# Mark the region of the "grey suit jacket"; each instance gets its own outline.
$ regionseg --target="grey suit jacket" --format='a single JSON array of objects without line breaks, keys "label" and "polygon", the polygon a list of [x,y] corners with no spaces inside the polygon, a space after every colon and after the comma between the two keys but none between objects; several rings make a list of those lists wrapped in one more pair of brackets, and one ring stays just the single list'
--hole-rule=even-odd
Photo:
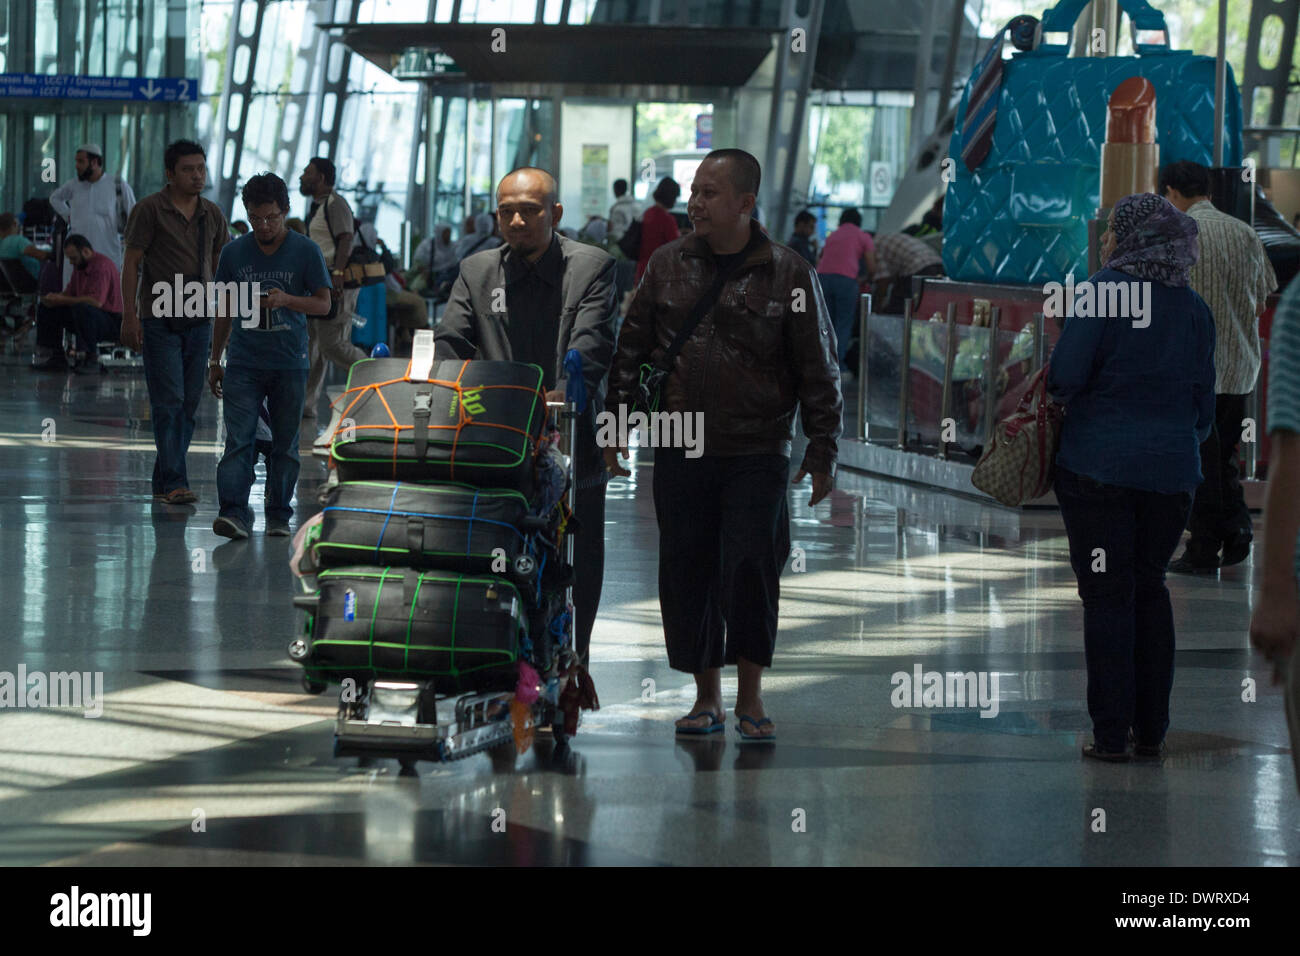
[{"label": "grey suit jacket", "polygon": [[[602,410],[606,379],[614,351],[615,260],[601,249],[557,235],[563,260],[563,270],[559,332],[555,356],[555,388],[565,390],[567,377],[562,365],[568,349],[577,349],[582,357],[591,415]],[[435,331],[435,358],[513,360],[504,311],[494,311],[493,304],[504,310],[504,290],[506,283],[504,260],[509,247],[503,246],[471,255],[463,260],[444,313]]]}]

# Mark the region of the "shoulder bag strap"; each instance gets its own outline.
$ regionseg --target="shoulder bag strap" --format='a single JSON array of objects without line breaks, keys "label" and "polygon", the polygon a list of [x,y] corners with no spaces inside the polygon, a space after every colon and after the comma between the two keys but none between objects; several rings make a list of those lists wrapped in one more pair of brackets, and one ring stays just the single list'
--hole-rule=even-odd
[{"label": "shoulder bag strap", "polygon": [[200,196],[196,213],[198,217],[198,275],[201,281],[207,281],[206,268],[207,259],[206,252],[206,217],[202,199]]}]

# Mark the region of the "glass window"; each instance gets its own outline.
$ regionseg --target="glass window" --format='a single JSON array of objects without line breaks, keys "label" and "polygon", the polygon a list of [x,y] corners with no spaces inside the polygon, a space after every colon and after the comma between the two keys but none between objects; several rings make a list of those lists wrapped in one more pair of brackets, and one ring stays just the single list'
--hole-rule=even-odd
[{"label": "glass window", "polygon": [[696,167],[709,151],[705,131],[711,128],[713,108],[711,103],[648,103],[637,106],[635,118],[635,180],[633,191],[635,198],[649,202],[656,184],[665,177],[672,177],[682,189],[677,206],[684,208]]},{"label": "glass window", "polygon": [[34,28],[35,36],[34,55],[35,67],[34,72],[42,74],[58,73],[58,61],[59,29],[56,0],[36,0],[34,16]]}]

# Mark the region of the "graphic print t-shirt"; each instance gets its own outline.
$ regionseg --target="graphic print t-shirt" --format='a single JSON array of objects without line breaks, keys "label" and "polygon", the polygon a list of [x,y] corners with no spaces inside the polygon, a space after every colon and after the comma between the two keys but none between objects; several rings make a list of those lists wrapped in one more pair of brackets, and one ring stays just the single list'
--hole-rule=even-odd
[{"label": "graphic print t-shirt", "polygon": [[[263,253],[251,232],[229,243],[222,249],[216,275],[216,282],[259,283],[262,294],[277,288],[293,296],[311,296],[316,289],[330,286],[330,277],[322,254],[317,244],[290,229],[281,245],[271,257]],[[238,316],[233,322],[227,353],[228,364],[267,370],[309,370],[307,320],[303,313],[286,308],[272,309],[270,328],[245,328]]]}]

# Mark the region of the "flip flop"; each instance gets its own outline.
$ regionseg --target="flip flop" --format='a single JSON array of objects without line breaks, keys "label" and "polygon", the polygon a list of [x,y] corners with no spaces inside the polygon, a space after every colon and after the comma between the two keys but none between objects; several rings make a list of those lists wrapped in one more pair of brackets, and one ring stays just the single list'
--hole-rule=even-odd
[{"label": "flip flop", "polygon": [[743,724],[747,722],[753,725],[756,730],[766,724],[772,724],[770,718],[765,717],[759,720],[755,720],[751,717],[744,715],[737,714],[738,721],[736,725],[736,730],[740,735],[742,740],[748,741],[765,742],[770,742],[776,739],[775,733],[771,735],[766,736],[759,734],[747,734],[743,729]]},{"label": "flip flop", "polygon": [[713,711],[701,711],[687,715],[686,719],[694,719],[704,716],[712,717],[713,723],[706,727],[676,727],[676,733],[682,735],[706,735],[725,730],[725,720]]}]

